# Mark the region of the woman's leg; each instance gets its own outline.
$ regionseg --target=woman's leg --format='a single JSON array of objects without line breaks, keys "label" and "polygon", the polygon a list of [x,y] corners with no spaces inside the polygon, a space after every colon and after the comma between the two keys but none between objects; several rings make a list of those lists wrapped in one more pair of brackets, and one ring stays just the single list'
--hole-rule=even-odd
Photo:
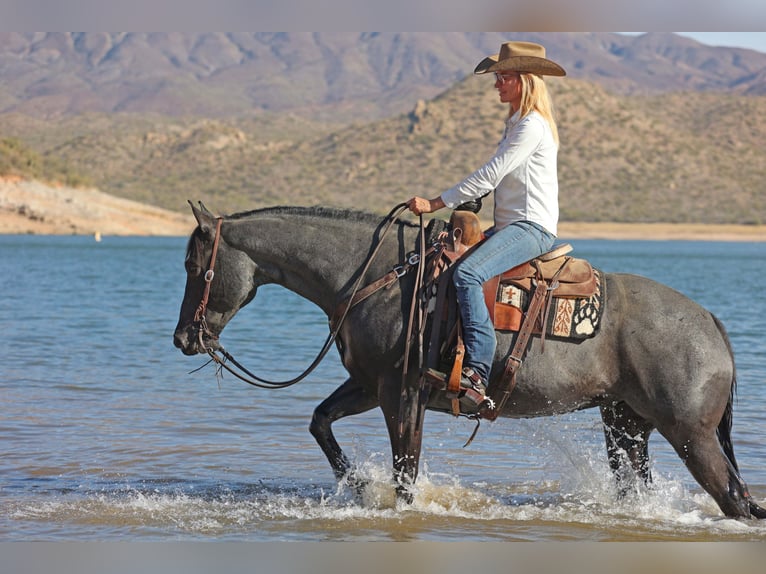
[{"label": "woman's leg", "polygon": [[496,339],[494,330],[484,298],[483,284],[488,280],[551,249],[555,237],[537,225],[527,222],[516,222],[496,232],[464,259],[459,262],[454,274],[454,282],[460,307],[466,356],[463,366],[472,368],[481,378],[485,385],[488,381],[496,348]]}]

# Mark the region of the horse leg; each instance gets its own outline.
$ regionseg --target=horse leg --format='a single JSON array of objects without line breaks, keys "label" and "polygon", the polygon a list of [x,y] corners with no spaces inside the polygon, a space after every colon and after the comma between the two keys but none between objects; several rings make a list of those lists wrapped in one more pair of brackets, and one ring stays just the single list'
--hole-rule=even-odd
[{"label": "horse leg", "polygon": [[703,433],[698,429],[678,430],[670,434],[663,433],[674,448],[698,483],[711,495],[726,516],[732,518],[750,518],[750,499],[745,485],[733,464],[724,454],[713,430],[708,430]]},{"label": "horse leg", "polygon": [[397,497],[411,504],[413,496],[410,488],[417,478],[422,442],[422,428],[427,398],[422,396],[417,382],[410,380],[403,387],[400,383],[394,384],[392,380],[388,380],[388,384],[383,381],[379,392],[380,402],[389,434],[393,459],[394,477],[396,484]]},{"label": "horse leg", "polygon": [[[609,464],[616,480],[620,496],[625,496],[636,475],[647,485],[651,482],[651,473],[649,464],[648,443],[649,435],[654,428],[652,424],[641,417],[624,402],[619,402],[600,406],[606,443]],[[628,463],[633,469],[633,476],[627,476],[625,472]]]},{"label": "horse leg", "polygon": [[332,423],[344,417],[359,414],[378,406],[378,399],[366,392],[364,388],[356,383],[353,379],[349,378],[340,386],[315,409],[309,428],[311,433],[326,456],[338,481],[346,477],[350,485],[354,486],[358,489],[362,486],[353,475],[350,462],[336,440],[331,427]]}]

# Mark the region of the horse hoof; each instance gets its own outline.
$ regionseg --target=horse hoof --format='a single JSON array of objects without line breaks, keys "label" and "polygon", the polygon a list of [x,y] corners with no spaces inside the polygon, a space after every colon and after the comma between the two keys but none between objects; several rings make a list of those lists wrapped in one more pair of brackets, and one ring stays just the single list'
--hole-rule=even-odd
[{"label": "horse hoof", "polygon": [[405,486],[399,485],[396,490],[397,499],[400,500],[408,505],[412,504],[414,500],[414,494],[410,490],[410,489]]},{"label": "horse hoof", "polygon": [[367,480],[361,478],[352,471],[349,471],[347,474],[340,478],[340,485],[349,489],[354,495],[354,497],[360,500],[364,498],[365,490],[369,484]]}]

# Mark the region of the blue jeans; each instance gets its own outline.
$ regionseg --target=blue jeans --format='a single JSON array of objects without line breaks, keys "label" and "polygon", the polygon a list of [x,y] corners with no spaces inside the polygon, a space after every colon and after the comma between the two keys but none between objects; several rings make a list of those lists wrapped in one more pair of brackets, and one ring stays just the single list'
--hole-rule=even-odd
[{"label": "blue jeans", "polygon": [[456,267],[453,279],[460,308],[465,348],[464,366],[472,368],[481,377],[484,382],[488,382],[496,347],[496,336],[483,294],[483,283],[495,276],[522,263],[526,262],[552,249],[555,237],[539,225],[524,220],[509,225],[491,235],[463,260]]}]

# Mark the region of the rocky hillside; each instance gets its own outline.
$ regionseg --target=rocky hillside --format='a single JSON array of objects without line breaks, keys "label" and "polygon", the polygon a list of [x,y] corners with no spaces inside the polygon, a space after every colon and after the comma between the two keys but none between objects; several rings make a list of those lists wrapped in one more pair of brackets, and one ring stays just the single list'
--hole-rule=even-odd
[{"label": "rocky hillside", "polygon": [[[419,100],[408,113],[378,121],[341,126],[309,123],[297,116],[282,115],[238,120],[162,118],[132,114],[73,116],[56,121],[32,122],[26,117],[5,116],[5,131],[27,139],[31,146],[63,161],[73,173],[84,173],[100,190],[174,210],[186,210],[186,199],[202,199],[218,211],[229,212],[280,204],[327,204],[384,212],[414,194],[434,195],[455,183],[490,156],[501,133],[504,112],[487,77],[469,77],[433,100]],[[562,148],[559,155],[562,220],[576,221],[681,222],[757,224],[766,222],[766,163],[763,158],[766,126],[766,97],[710,93],[677,93],[658,95],[618,95],[592,83],[566,78],[549,80],[558,111]]]}]

